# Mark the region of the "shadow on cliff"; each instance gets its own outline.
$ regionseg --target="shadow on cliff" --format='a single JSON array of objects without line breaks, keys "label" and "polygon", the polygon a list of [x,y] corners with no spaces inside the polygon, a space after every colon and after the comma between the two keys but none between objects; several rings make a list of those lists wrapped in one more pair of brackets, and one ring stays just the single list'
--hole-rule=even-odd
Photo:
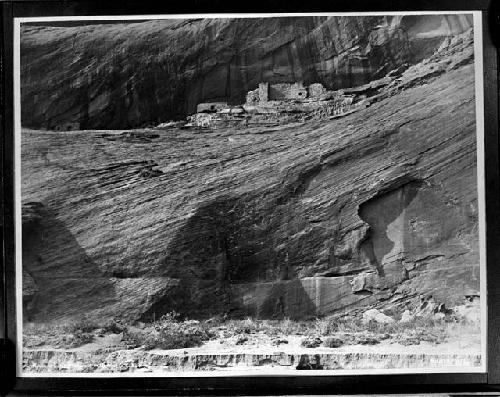
[{"label": "shadow on cliff", "polygon": [[178,279],[180,284],[176,289],[165,296],[159,298],[143,316],[141,320],[149,320],[154,316],[158,316],[174,310],[182,315],[193,317],[205,317],[215,313],[223,313],[228,310],[228,305],[230,298],[231,273],[236,259],[234,254],[235,224],[236,214],[239,210],[239,199],[231,196],[224,196],[215,199],[199,207],[196,211],[180,229],[176,230],[175,235],[166,248],[166,255],[159,259],[157,266],[159,275]]},{"label": "shadow on cliff", "polygon": [[159,299],[142,318],[150,319],[153,311],[157,316],[174,310],[187,317],[204,318],[217,315],[238,317],[250,315],[265,318],[282,318],[287,316],[291,306],[300,306],[304,313],[315,312],[314,306],[298,280],[291,280],[286,261],[276,249],[273,236],[283,219],[274,215],[276,204],[271,197],[263,201],[261,195],[250,193],[237,196],[233,195],[220,196],[200,206],[183,227],[178,230],[166,249],[166,255],[158,261],[158,275],[179,279],[180,284],[177,291]]},{"label": "shadow on cliff", "polygon": [[101,271],[97,265],[88,255],[62,221],[60,221],[52,210],[40,202],[31,202],[23,205],[22,214],[22,255],[23,277],[23,321],[48,321],[65,317],[78,317],[91,310],[97,309],[115,297],[114,285]]},{"label": "shadow on cliff", "polygon": [[[416,181],[410,181],[403,185],[381,193],[360,205],[358,213],[360,218],[370,226],[368,233],[360,248],[365,257],[376,270],[381,277],[385,276],[383,265],[384,257],[393,250],[395,243],[387,234],[389,225],[397,219],[414,199],[423,183]],[[405,230],[399,230],[400,235],[403,236]],[[404,224],[400,227],[404,228]]]},{"label": "shadow on cliff", "polygon": [[288,318],[294,320],[304,320],[316,317],[318,309],[307,293],[300,279],[294,279],[289,281],[273,283],[274,284],[261,303],[256,309],[255,315],[259,318],[272,319],[283,319]]}]

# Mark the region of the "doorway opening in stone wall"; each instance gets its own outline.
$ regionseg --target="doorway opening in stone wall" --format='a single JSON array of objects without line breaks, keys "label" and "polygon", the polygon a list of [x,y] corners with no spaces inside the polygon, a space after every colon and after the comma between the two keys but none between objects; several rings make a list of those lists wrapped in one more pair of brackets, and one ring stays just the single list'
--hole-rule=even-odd
[{"label": "doorway opening in stone wall", "polygon": [[214,17],[104,17],[26,18],[16,20],[16,124],[19,249],[17,255],[20,344],[18,374],[25,376],[177,376],[181,374],[276,374],[442,372],[480,372],[485,370],[485,285],[482,103],[475,90],[482,90],[480,12],[457,12],[444,14],[410,13],[281,16],[277,15]]}]

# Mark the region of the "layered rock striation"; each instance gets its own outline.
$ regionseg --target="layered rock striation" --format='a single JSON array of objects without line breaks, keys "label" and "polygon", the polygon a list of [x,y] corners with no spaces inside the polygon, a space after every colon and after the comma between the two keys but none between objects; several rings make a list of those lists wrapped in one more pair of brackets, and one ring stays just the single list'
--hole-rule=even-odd
[{"label": "layered rock striation", "polygon": [[402,310],[413,301],[432,294],[436,301],[452,307],[467,295],[479,295],[478,211],[474,68],[471,32],[447,43],[420,64],[411,67],[378,92],[370,107],[334,120],[289,124],[272,128],[254,127],[194,132],[173,127],[162,130],[107,133],[100,131],[62,132],[24,130],[22,145],[22,195],[28,209],[22,212],[28,227],[23,228],[23,267],[31,280],[27,315],[34,321],[78,316],[84,313],[96,316],[148,320],[174,310],[190,318],[206,318],[216,315],[298,319],[388,305]]},{"label": "layered rock striation", "polygon": [[302,81],[306,84],[321,83],[330,90],[358,86],[383,76],[391,70],[418,62],[433,53],[444,40],[470,29],[473,17],[466,15],[446,15],[441,16],[300,17],[292,18],[166,20],[98,25],[67,26],[24,24],[21,33],[22,122],[24,126],[39,129],[116,129],[155,125],[171,119],[180,119],[194,112],[199,102],[227,101],[231,104],[244,103],[246,92],[256,89],[260,82],[287,83]]}]

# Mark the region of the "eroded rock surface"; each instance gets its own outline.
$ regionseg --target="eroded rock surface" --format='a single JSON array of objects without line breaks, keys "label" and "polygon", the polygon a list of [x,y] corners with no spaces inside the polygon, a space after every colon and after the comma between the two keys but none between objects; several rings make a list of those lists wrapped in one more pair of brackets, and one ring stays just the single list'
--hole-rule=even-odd
[{"label": "eroded rock surface", "polygon": [[451,42],[453,36],[472,27],[472,17],[467,15],[421,16],[323,17],[232,19],[162,20],[143,22],[80,26],[23,26],[21,40],[22,121],[24,126],[40,129],[54,129],[127,128],[158,124],[164,121],[182,118],[194,112],[198,103],[220,101],[236,104],[244,102],[246,93],[257,88],[260,82],[280,83],[302,81],[306,84],[321,83],[329,89],[356,87],[420,61],[430,55],[441,46]]},{"label": "eroded rock surface", "polygon": [[[215,313],[300,318],[371,305],[383,299],[408,298],[429,292],[445,303],[463,298],[463,290],[479,288],[474,103],[472,64],[449,72],[430,83],[407,90],[342,119],[326,122],[295,125],[265,131],[257,129],[194,134],[173,128],[151,142],[118,140],[111,143],[99,133],[85,132],[66,133],[23,131],[23,200],[40,202],[30,227],[25,227],[24,266],[38,288],[31,298],[31,315],[45,319],[86,313],[148,319],[174,309],[188,316],[206,317]],[[160,171],[154,178],[143,176],[153,169]]]},{"label": "eroded rock surface", "polygon": [[174,310],[188,317],[207,318],[217,313],[232,317],[248,316],[299,319],[372,307],[396,306],[403,311],[409,303],[429,295],[448,308],[461,303],[465,296],[479,295],[478,210],[476,175],[476,136],[472,37],[469,31],[419,64],[405,70],[377,89],[377,98],[369,107],[335,120],[288,124],[273,128],[253,127],[194,132],[171,127],[153,132],[140,130],[112,135],[98,131],[71,132],[23,131],[22,153],[23,233],[23,263],[26,280],[26,302],[30,318],[44,320],[87,314],[147,321]]}]

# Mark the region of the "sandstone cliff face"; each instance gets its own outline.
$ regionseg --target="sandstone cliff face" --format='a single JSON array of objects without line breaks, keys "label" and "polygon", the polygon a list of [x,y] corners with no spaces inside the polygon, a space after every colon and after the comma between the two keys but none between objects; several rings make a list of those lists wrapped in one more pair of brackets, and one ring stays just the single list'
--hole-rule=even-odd
[{"label": "sandstone cliff face", "polygon": [[306,84],[320,82],[330,89],[358,86],[407,63],[414,63],[431,54],[447,36],[463,32],[472,26],[472,18],[468,16],[402,17],[318,17],[296,18],[161,20],[124,24],[76,26],[72,27],[23,26],[21,38],[22,92],[22,124],[27,127],[49,129],[68,125],[75,129],[101,128],[105,129],[137,127],[183,117],[194,111],[199,102],[223,100],[238,104],[244,102],[246,92],[256,88],[259,82],[289,82],[302,81]]},{"label": "sandstone cliff face", "polygon": [[437,301],[452,305],[468,294],[479,294],[479,273],[474,80],[471,35],[445,43],[436,54],[409,69],[385,88],[381,100],[364,109],[336,120],[284,125],[273,129],[261,127],[196,132],[172,128],[155,132],[141,131],[116,135],[95,131],[71,132],[23,131],[22,156],[23,201],[31,203],[23,213],[25,219],[23,265],[34,287],[26,292],[30,318],[44,320],[88,314],[146,320],[174,309],[189,317],[208,317],[214,315],[303,318],[378,305],[394,305],[400,308],[423,295],[433,295]]}]

